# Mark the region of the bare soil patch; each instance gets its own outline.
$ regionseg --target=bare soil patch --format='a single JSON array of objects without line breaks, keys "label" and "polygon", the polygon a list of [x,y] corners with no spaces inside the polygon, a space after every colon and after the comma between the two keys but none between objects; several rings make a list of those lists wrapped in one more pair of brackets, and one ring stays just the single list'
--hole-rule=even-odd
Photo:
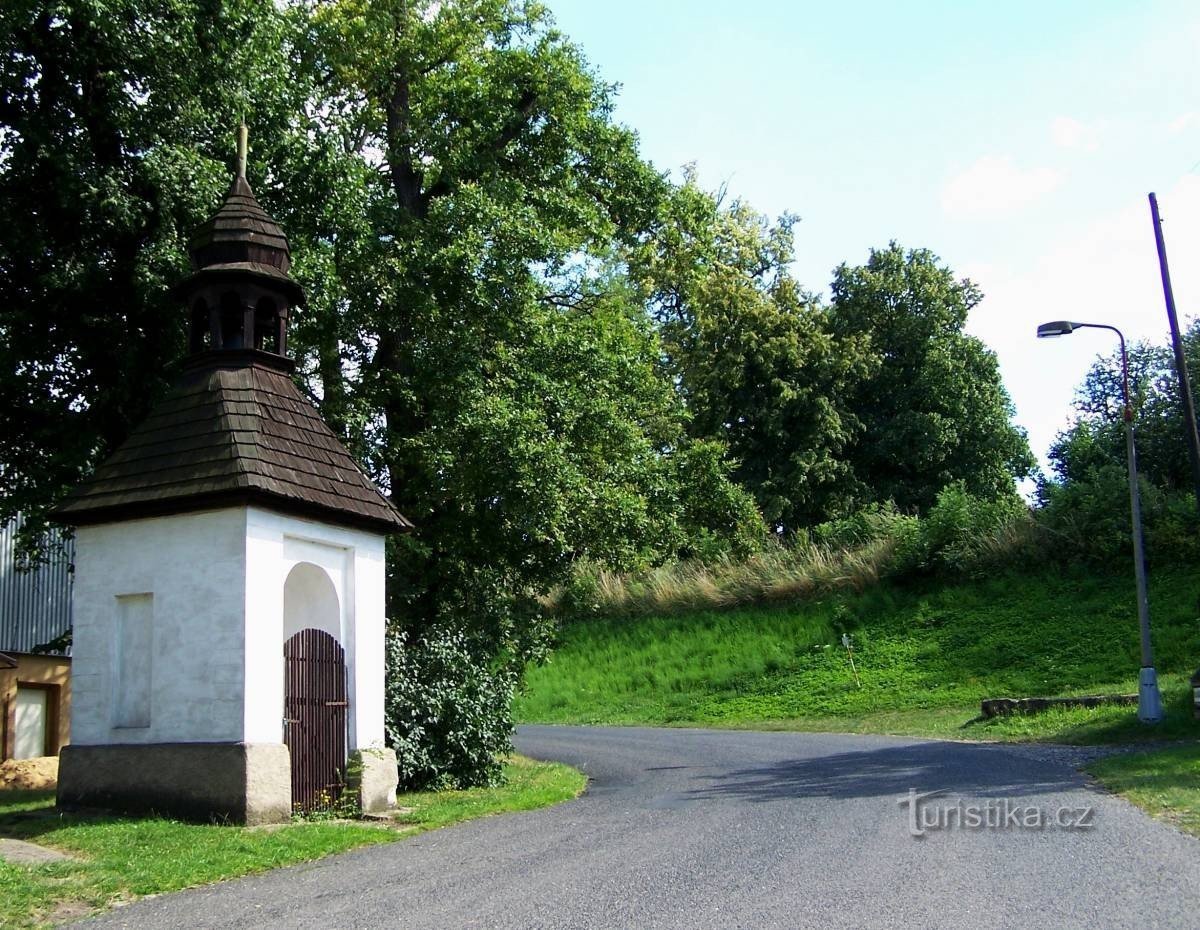
[{"label": "bare soil patch", "polygon": [[57,786],[58,760],[56,756],[19,760],[6,760],[0,764],[0,790],[14,789],[19,790],[44,790],[53,789]]}]

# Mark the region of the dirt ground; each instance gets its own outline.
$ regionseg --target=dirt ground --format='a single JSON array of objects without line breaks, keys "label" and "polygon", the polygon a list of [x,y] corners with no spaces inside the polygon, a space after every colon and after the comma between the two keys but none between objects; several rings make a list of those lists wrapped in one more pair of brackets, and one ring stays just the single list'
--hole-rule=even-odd
[{"label": "dirt ground", "polygon": [[57,786],[58,761],[57,757],[41,757],[24,760],[6,760],[0,764],[0,790],[11,789],[51,789]]}]

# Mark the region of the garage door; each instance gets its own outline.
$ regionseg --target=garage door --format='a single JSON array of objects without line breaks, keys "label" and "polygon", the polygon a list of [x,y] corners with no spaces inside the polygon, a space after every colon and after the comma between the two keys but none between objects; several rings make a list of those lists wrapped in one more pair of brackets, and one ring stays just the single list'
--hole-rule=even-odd
[{"label": "garage door", "polygon": [[45,756],[48,719],[48,691],[40,688],[26,688],[18,687],[16,693],[14,759],[24,759]]}]

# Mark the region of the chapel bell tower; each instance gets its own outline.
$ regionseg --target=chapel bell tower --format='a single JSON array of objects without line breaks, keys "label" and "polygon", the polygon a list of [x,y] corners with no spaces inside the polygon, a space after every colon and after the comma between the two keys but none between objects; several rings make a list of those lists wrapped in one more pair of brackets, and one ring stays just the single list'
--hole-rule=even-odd
[{"label": "chapel bell tower", "polygon": [[241,127],[237,175],[217,212],[194,233],[189,249],[194,270],[173,291],[187,312],[189,354],[173,390],[57,511],[59,521],[77,528],[74,597],[72,744],[61,751],[58,803],[163,812],[252,823],[287,820],[296,808],[311,808],[344,791],[357,792],[366,811],[393,804],[398,773],[394,754],[384,748],[384,546],[386,535],[412,528],[355,462],[291,378],[295,365],[288,356],[288,319],[305,295],[290,275],[290,246],[282,230],[259,205],[246,179],[246,135]]}]

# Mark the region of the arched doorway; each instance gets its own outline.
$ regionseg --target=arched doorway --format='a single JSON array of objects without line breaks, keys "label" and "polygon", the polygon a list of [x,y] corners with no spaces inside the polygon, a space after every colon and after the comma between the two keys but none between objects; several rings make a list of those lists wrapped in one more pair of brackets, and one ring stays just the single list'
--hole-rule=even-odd
[{"label": "arched doorway", "polygon": [[338,594],[333,581],[325,569],[311,562],[297,562],[290,571],[284,584],[284,632],[282,637],[286,640],[303,629],[322,629],[336,640],[341,642],[341,610]]},{"label": "arched doorway", "polygon": [[340,610],[336,591],[326,572],[311,563],[298,563],[289,574],[284,588],[284,700],[285,742],[290,752],[293,809],[308,811],[330,806],[339,799],[345,781],[348,701],[344,650],[335,637],[340,628]]}]

